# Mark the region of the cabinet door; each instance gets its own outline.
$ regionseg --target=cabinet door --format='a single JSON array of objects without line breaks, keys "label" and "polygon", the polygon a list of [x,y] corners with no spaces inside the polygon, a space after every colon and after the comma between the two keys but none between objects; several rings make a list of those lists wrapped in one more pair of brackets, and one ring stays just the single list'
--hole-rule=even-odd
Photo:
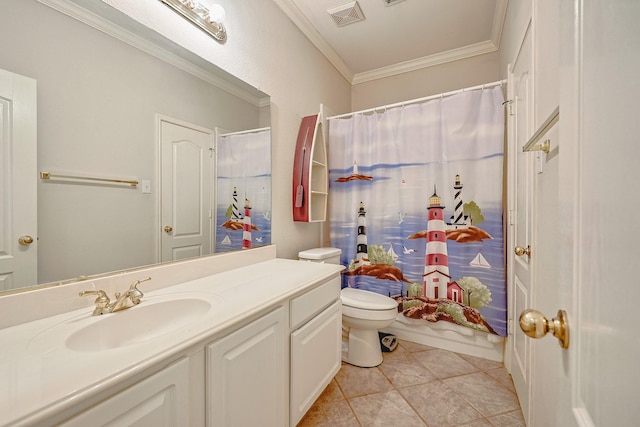
[{"label": "cabinet door", "polygon": [[206,361],[207,426],[242,427],[250,426],[273,427],[288,426],[286,414],[287,401],[286,372],[288,364],[285,337],[285,312],[283,308],[279,308],[239,330],[207,346]]},{"label": "cabinet door", "polygon": [[331,306],[300,328],[291,334],[291,406],[290,412],[291,426],[296,425],[330,382],[341,367],[341,302],[337,301]]},{"label": "cabinet door", "polygon": [[107,426],[165,427],[179,427],[189,425],[188,383],[189,365],[189,359],[184,359],[159,372],[74,417],[61,425],[66,427]]}]

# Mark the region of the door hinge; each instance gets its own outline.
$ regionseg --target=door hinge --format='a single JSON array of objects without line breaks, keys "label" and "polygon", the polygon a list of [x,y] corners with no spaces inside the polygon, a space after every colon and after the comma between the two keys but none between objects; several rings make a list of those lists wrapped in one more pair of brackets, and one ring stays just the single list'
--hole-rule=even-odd
[{"label": "door hinge", "polygon": [[212,218],[212,210],[209,210],[208,213],[209,220],[210,219]]},{"label": "door hinge", "polygon": [[513,108],[513,100],[507,100],[503,102],[503,105],[505,105],[506,103],[507,107],[508,115],[514,115]]},{"label": "door hinge", "polygon": [[508,335],[512,335],[513,333],[513,319],[508,319],[507,322],[507,329]]},{"label": "door hinge", "polygon": [[213,148],[209,148],[209,152],[210,158],[212,158],[215,151],[215,149]]},{"label": "door hinge", "polygon": [[514,225],[514,214],[513,210],[508,210],[508,225]]}]

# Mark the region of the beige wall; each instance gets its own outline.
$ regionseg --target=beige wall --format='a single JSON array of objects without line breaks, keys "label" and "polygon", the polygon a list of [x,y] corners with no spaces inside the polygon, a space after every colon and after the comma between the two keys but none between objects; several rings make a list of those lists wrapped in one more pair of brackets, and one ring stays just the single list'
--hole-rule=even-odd
[{"label": "beige wall", "polygon": [[396,76],[351,86],[272,1],[246,2],[219,0],[227,12],[228,41],[223,44],[218,43],[174,13],[160,2],[134,2],[123,0],[101,0],[210,62],[229,72],[270,95],[272,103],[273,153],[273,185],[272,240],[277,245],[279,257],[294,258],[299,250],[317,246],[322,242],[323,224],[294,223],[291,212],[291,176],[295,143],[300,120],[303,116],[316,113],[323,102],[336,114],[407,100],[498,80],[500,76],[499,53],[487,54]]},{"label": "beige wall", "polygon": [[[159,196],[157,145],[155,115],[160,114],[211,129],[220,127],[233,132],[260,127],[260,112],[256,106],[119,40],[34,0],[3,0],[0,16],[0,68],[35,79],[37,83],[37,158],[39,170],[62,174],[146,180],[152,185],[148,195],[139,187],[81,185],[38,180],[38,282],[43,283],[134,267],[158,262],[158,232],[157,207]],[[40,24],[27,25],[32,20]]]},{"label": "beige wall", "polygon": [[247,1],[221,0],[217,1],[226,9],[228,37],[226,44],[219,44],[168,9],[158,1],[136,2],[121,0],[103,0],[140,22],[162,34],[214,64],[269,94],[272,102],[273,154],[273,184],[272,241],[277,244],[278,257],[295,258],[299,250],[319,246],[321,239],[321,224],[295,223],[292,219],[291,204],[292,168],[295,145],[301,117],[318,112],[320,103],[325,103],[334,113],[350,112],[351,102],[350,85],[342,76],[286,16],[273,1]]},{"label": "beige wall", "polygon": [[291,175],[295,142],[300,121],[303,116],[317,112],[320,103],[324,103],[336,114],[393,103],[500,80],[499,56],[497,52],[461,60],[408,73],[351,86],[329,62],[272,1],[248,2],[220,0],[227,13],[226,23],[230,39],[223,45],[215,42],[173,14],[158,2],[143,2],[149,4],[135,4],[122,0],[103,0],[217,65],[271,95],[272,99],[273,153],[273,242],[277,244],[279,257],[294,258],[299,250],[321,245],[322,224],[301,224],[293,222],[291,211]]},{"label": "beige wall", "polygon": [[354,85],[351,90],[352,96],[352,111],[356,111],[414,99],[496,81],[500,79],[498,51],[487,54],[481,55],[398,75]]}]

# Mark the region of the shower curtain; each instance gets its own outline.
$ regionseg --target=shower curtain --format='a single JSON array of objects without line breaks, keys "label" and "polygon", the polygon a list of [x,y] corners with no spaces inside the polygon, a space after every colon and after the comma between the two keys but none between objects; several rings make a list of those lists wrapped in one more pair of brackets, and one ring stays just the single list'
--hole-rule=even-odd
[{"label": "shower curtain", "polygon": [[217,156],[216,167],[217,171],[216,242],[216,252],[223,252],[271,244],[271,128],[256,129],[219,135],[217,142]]},{"label": "shower curtain", "polygon": [[357,113],[345,118],[338,116],[329,120],[329,141],[328,145],[330,185],[329,212],[331,245],[342,249],[341,261],[347,268],[343,275],[343,286],[360,288],[396,298],[406,323],[447,322],[506,337],[506,287],[504,265],[502,184],[503,180],[504,120],[502,87],[496,86],[489,89],[467,90],[423,102],[384,108],[368,113]]}]

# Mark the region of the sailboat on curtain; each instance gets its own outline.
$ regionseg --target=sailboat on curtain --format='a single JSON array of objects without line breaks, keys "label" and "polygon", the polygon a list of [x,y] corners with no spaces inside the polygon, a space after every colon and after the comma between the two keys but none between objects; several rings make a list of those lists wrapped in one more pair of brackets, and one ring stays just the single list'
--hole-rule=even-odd
[{"label": "sailboat on curtain", "polygon": [[393,248],[393,243],[390,243],[390,247],[387,253],[391,258],[394,262],[398,260],[399,257]]},{"label": "sailboat on curtain", "polygon": [[470,267],[487,268],[487,269],[492,268],[490,264],[482,254],[483,253],[479,252],[478,253],[469,263]]}]

